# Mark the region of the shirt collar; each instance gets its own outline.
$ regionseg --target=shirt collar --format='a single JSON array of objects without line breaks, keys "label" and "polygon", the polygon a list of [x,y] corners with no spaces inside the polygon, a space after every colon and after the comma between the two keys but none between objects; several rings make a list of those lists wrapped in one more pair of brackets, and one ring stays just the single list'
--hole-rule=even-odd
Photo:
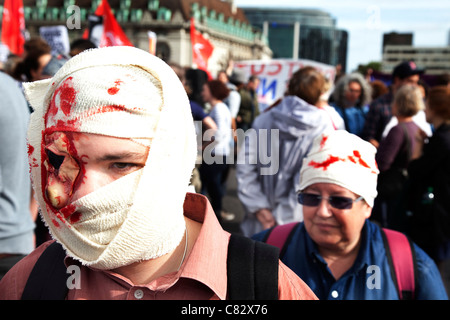
[{"label": "shirt collar", "polygon": [[190,278],[199,281],[208,287],[222,300],[226,299],[227,287],[227,265],[226,267],[228,249],[229,233],[224,231],[219,223],[211,206],[206,197],[198,194],[187,193],[184,205],[184,212],[185,216],[202,224],[201,230],[193,248],[182,267],[181,277]]}]

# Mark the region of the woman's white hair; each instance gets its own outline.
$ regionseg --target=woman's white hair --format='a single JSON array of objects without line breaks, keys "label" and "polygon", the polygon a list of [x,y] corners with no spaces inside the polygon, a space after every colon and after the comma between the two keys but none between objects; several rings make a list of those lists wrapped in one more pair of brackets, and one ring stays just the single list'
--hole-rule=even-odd
[{"label": "woman's white hair", "polygon": [[354,82],[358,83],[361,87],[361,94],[360,98],[356,104],[357,107],[361,107],[371,102],[372,89],[370,85],[364,78],[360,73],[352,73],[347,75],[346,75],[339,79],[335,86],[335,88],[332,94],[332,98],[334,99],[334,103],[339,106],[346,106],[345,99],[345,93],[350,83]]}]

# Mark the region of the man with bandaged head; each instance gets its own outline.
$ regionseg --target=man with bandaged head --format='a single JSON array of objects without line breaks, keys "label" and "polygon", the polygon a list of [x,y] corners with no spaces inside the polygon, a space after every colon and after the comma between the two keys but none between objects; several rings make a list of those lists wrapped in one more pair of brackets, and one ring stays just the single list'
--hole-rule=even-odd
[{"label": "man with bandaged head", "polygon": [[[0,299],[47,299],[54,286],[42,289],[33,276],[41,260],[47,261],[47,265],[58,265],[60,261],[48,262],[48,252],[63,252],[63,269],[75,266],[79,271],[78,284],[65,289],[63,299],[224,299],[235,298],[230,295],[230,278],[226,273],[230,267],[229,244],[231,236],[221,228],[207,199],[203,196],[187,192],[196,157],[196,136],[188,99],[181,83],[171,68],[160,59],[142,50],[130,47],[110,47],[85,51],[70,60],[51,79],[25,84],[26,96],[35,110],[30,123],[28,135],[29,158],[33,183],[43,219],[55,240],[46,242],[13,268],[0,283]],[[276,299],[316,299],[304,282],[276,258]],[[51,275],[53,271],[44,268],[44,275]],[[35,291],[42,292],[36,298]]]},{"label": "man with bandaged head", "polygon": [[[297,196],[298,201],[303,207],[304,222],[279,226],[257,234],[253,238],[282,247],[282,261],[302,278],[320,299],[342,300],[448,299],[438,270],[432,259],[415,244],[410,244],[407,238],[395,231],[382,229],[368,220],[377,194],[376,184],[379,171],[375,161],[376,147],[343,129],[324,133],[317,136],[308,155],[304,158],[300,174]],[[395,242],[388,246],[384,241]],[[394,260],[394,269],[390,269]],[[280,239],[287,239],[280,244]]]}]

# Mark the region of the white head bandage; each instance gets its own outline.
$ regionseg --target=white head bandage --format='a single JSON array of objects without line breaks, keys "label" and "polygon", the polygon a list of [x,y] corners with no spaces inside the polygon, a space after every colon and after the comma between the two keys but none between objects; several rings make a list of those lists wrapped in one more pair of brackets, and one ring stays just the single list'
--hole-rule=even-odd
[{"label": "white head bandage", "polygon": [[[43,217],[52,234],[64,247],[69,255],[89,266],[100,269],[112,269],[142,260],[154,259],[175,249],[184,235],[185,225],[183,214],[183,204],[196,157],[196,136],[189,102],[184,88],[171,68],[160,59],[140,49],[122,46],[88,50],[69,60],[51,79],[24,84],[27,98],[34,109],[31,119],[28,133],[29,155],[33,184]],[[119,179],[71,203],[62,203],[62,208],[49,200],[45,190],[50,176],[45,148],[47,142],[53,139],[55,145],[65,149],[64,134],[60,136],[54,132],[82,132],[130,139],[150,147],[146,163],[143,168]],[[69,169],[77,170],[77,164],[71,159],[67,159]]]},{"label": "white head bandage", "polygon": [[318,136],[314,141],[311,149],[306,158],[304,158],[300,174],[300,184],[299,189],[302,190],[311,185],[317,183],[330,183],[339,185],[363,197],[369,206],[373,207],[375,197],[377,196],[377,178],[379,171],[377,167],[375,159],[376,149],[374,146],[355,135],[351,134],[344,130],[337,130],[324,133]]}]

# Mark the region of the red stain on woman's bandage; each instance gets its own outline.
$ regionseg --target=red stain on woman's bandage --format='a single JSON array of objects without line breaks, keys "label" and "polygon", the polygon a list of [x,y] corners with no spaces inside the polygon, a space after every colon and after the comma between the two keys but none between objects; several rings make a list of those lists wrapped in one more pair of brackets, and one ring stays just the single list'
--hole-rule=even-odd
[{"label": "red stain on woman's bandage", "polygon": [[[328,170],[329,166],[340,161],[345,162],[349,161],[355,164],[361,165],[363,168],[373,169],[363,160],[359,151],[355,150],[354,150],[352,155],[350,155],[345,158],[341,158],[336,156],[330,155],[328,157],[325,161],[321,162],[311,161],[308,164],[308,165],[317,169],[323,169],[324,171]],[[376,171],[372,170],[372,173],[376,173]]]},{"label": "red stain on woman's bandage", "polygon": [[370,168],[370,166],[362,159],[360,154],[359,151],[355,150],[353,152],[354,156],[358,159],[358,163],[363,166],[367,168]]},{"label": "red stain on woman's bandage", "polygon": [[328,159],[322,162],[320,162],[310,161],[308,165],[313,167],[317,169],[321,168],[325,171],[329,169],[327,168],[332,164],[339,161],[345,161],[345,159],[341,159],[341,158],[330,155],[329,155]]},{"label": "red stain on woman's bandage", "polygon": [[328,138],[329,137],[325,135],[324,134],[320,143],[320,149],[324,149],[322,148],[324,147],[326,142]]},{"label": "red stain on woman's bandage", "polygon": [[123,81],[119,79],[115,81],[115,86],[111,87],[107,90],[108,94],[113,95],[117,94],[118,93],[120,89],[119,87],[123,82]]}]

